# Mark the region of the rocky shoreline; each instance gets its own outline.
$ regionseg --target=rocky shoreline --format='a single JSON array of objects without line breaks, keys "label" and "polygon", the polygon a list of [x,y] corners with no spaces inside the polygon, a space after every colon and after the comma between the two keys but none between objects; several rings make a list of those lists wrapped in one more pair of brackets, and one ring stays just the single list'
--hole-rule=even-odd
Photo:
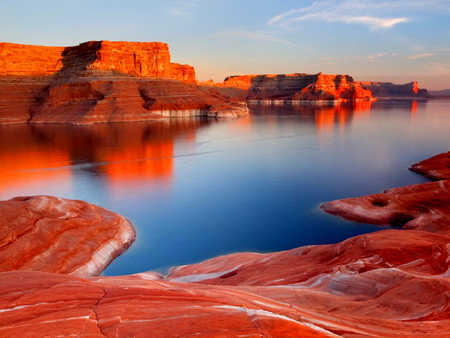
[{"label": "rocky shoreline", "polygon": [[[445,153],[414,165],[411,169],[440,181],[392,189],[379,194],[324,203],[322,207],[325,211],[354,220],[382,225],[394,225],[405,230],[383,230],[354,237],[333,245],[313,245],[271,254],[239,253],[214,258],[201,263],[173,268],[167,276],[146,272],[128,276],[95,277],[134,240],[135,232],[129,222],[117,214],[81,201],[72,201],[47,196],[23,197],[0,202],[0,212],[3,222],[0,251],[0,337],[22,336],[47,337],[67,336],[92,337],[210,337],[268,336],[281,337],[450,337],[450,250],[449,179],[448,164],[450,153]],[[91,270],[92,258],[97,262]]]}]

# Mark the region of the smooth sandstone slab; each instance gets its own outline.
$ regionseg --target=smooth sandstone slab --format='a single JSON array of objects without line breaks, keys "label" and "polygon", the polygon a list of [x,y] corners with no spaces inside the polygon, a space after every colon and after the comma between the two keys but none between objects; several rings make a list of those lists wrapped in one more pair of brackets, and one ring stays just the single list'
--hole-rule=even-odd
[{"label": "smooth sandstone slab", "polygon": [[429,337],[433,336],[450,337],[450,269],[450,236],[422,231],[385,230],[355,237],[333,245],[307,246],[279,253],[267,254],[241,253],[219,257],[198,264],[179,267],[172,270],[168,277],[170,281],[212,285],[231,286],[293,306],[303,319],[343,337]]},{"label": "smooth sandstone slab", "polygon": [[332,214],[341,216],[347,219],[359,222],[400,227],[407,229],[418,229],[436,232],[450,231],[450,181],[444,180],[445,181],[433,182],[407,186],[398,188],[388,189],[383,193],[353,198],[332,201],[325,203],[321,206],[324,211]]},{"label": "smooth sandstone slab", "polygon": [[108,266],[110,262],[128,248],[135,239],[135,231],[130,222],[123,217],[105,209],[85,202],[58,198],[49,196],[35,196],[31,197],[19,197],[0,202],[0,271],[23,270],[45,271],[80,276],[87,276],[98,275]]},{"label": "smooth sandstone slab", "polygon": [[435,156],[420,162],[411,166],[409,169],[420,174],[424,175],[429,178],[435,180],[439,180],[450,179],[450,152],[446,152]]}]

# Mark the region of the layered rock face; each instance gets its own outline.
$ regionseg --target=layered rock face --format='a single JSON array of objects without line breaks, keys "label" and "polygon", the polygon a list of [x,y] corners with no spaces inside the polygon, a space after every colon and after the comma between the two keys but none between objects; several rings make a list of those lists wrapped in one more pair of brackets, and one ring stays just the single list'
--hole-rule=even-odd
[{"label": "layered rock face", "polygon": [[131,223],[121,216],[100,207],[81,201],[68,200],[49,196],[36,196],[32,197],[19,197],[6,201],[0,202],[0,271],[23,270],[43,271],[80,276],[90,276],[100,274],[114,259],[128,248],[135,239],[135,231]]},{"label": "layered rock face", "polygon": [[5,43],[0,43],[0,76],[51,76],[56,75],[65,77],[98,75],[103,76],[107,74],[116,75],[124,75],[172,79],[183,81],[189,83],[196,83],[194,68],[188,65],[182,65],[170,62],[169,48],[167,44],[159,42],[122,42],[100,41],[89,41],[73,47],[56,47],[36,46]]},{"label": "layered rock face", "polygon": [[277,100],[296,101],[326,101],[331,100],[335,101],[364,100],[372,100],[373,98],[370,91],[354,81],[353,78],[347,75],[327,75],[320,73],[312,75],[296,73],[297,74],[275,75],[254,75],[232,76],[225,79],[221,89],[223,93],[238,97],[241,99],[263,101]]},{"label": "layered rock face", "polygon": [[358,83],[370,90],[375,98],[426,98],[430,97],[426,89],[420,89],[418,82],[414,81],[409,83],[403,84],[394,84],[390,82],[377,82],[363,81]]},{"label": "layered rock face", "polygon": [[0,45],[0,124],[17,123],[62,123],[85,124],[104,122],[120,122],[158,119],[164,116],[193,116],[197,115],[219,117],[248,115],[248,108],[244,105],[226,100],[221,96],[214,96],[199,90],[197,86],[193,67],[170,62],[170,56],[167,44],[158,42],[143,43],[99,41],[91,41],[72,47],[48,47],[21,45],[5,43]]}]

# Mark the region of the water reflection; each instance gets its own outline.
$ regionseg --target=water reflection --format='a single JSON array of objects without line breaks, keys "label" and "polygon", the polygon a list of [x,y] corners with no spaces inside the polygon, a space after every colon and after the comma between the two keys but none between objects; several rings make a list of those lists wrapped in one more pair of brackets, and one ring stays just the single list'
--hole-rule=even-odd
[{"label": "water reflection", "polygon": [[[299,123],[314,125],[320,141],[323,136],[332,136],[338,126],[339,132],[344,132],[355,119],[362,120],[370,118],[371,112],[384,109],[382,102],[374,104],[366,101],[334,104],[251,105],[254,116],[235,120],[218,120],[202,118],[180,118],[154,122],[105,124],[80,127],[67,125],[26,125],[0,126],[0,191],[4,196],[8,191],[22,193],[29,191],[40,191],[45,182],[65,182],[66,191],[77,184],[76,179],[81,172],[101,180],[111,193],[123,191],[131,184],[148,184],[152,182],[159,182],[169,189],[172,184],[176,152],[175,143],[192,144],[191,151],[196,152],[196,134],[200,129],[216,124],[226,125],[242,135],[250,134],[255,122],[262,123],[278,133],[285,133]],[[413,120],[419,107],[425,103],[416,101],[400,101],[395,103],[396,109],[410,111]],[[289,117],[295,118],[294,122]]]},{"label": "water reflection", "polygon": [[39,186],[41,182],[49,181],[56,182],[60,180],[74,183],[74,173],[81,171],[106,181],[108,187],[114,190],[130,181],[138,181],[145,184],[159,179],[169,186],[172,179],[174,167],[174,141],[195,142],[195,132],[210,123],[207,119],[197,118],[180,118],[148,123],[135,123],[101,124],[83,127],[64,125],[26,125],[0,126],[0,156],[1,160],[0,179],[0,189],[2,193],[22,187]]}]

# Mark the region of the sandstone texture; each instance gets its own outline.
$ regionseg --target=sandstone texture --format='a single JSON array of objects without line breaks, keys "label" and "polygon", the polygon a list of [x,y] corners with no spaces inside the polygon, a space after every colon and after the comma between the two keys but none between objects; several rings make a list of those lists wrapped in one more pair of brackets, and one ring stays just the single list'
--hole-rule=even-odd
[{"label": "sandstone texture", "polygon": [[307,322],[303,322],[296,311],[289,306],[245,291],[208,286],[174,283],[157,280],[145,274],[133,276],[83,279],[70,276],[64,276],[39,272],[14,271],[0,274],[0,307],[2,314],[0,321],[0,336],[5,337],[23,336],[44,337],[72,336],[81,337],[149,337],[156,338],[179,337],[262,337],[336,337],[335,335]]},{"label": "sandstone texture", "polygon": [[0,271],[23,270],[43,271],[80,276],[87,276],[98,275],[108,266],[110,262],[128,248],[135,239],[135,231],[131,223],[121,216],[102,208],[85,202],[58,198],[49,196],[35,196],[31,197],[17,197],[10,200],[0,202],[0,217],[1,221],[0,234]]},{"label": "sandstone texture", "polygon": [[448,278],[449,253],[447,247],[450,237],[423,231],[407,231],[399,241],[399,230],[386,230],[353,238],[334,245],[308,246],[274,254],[241,253],[216,258],[198,264],[176,268],[166,278],[154,273],[144,273],[128,276],[83,278],[30,271],[0,272],[0,336],[8,337],[21,336],[46,337],[68,336],[89,337],[237,337],[450,337],[450,282]]},{"label": "sandstone texture", "polygon": [[170,62],[170,54],[167,44],[158,42],[127,42],[91,41],[72,47],[54,47],[34,46],[4,43],[0,43],[0,124],[25,123],[58,123],[89,124],[103,122],[120,122],[150,120],[175,116],[193,116],[234,117],[248,114],[248,107],[219,95],[213,96],[197,88],[194,67]]},{"label": "sandstone texture", "polygon": [[[352,77],[347,75],[327,75],[320,73],[312,75],[297,73],[295,74],[267,75],[253,75],[233,76],[226,78],[222,84],[215,87],[223,94],[238,98],[242,100],[255,101],[339,101],[364,100],[374,100],[370,91],[354,81]],[[208,88],[208,82],[204,85]]]},{"label": "sandstone texture", "polygon": [[386,98],[426,98],[431,97],[426,89],[420,89],[417,81],[412,82],[404,84],[394,84],[390,82],[378,82],[362,81],[358,83],[371,91],[374,97],[379,99]]}]

